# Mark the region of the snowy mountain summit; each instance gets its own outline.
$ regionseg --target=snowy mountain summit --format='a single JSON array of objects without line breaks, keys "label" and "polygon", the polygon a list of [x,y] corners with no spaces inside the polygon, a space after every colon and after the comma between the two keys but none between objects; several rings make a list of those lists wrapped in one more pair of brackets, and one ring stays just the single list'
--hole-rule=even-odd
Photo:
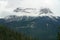
[{"label": "snowy mountain summit", "polygon": [[36,9],[34,8],[17,8],[12,11],[16,12],[20,12],[29,13],[36,11]]},{"label": "snowy mountain summit", "polygon": [[[28,21],[28,20],[34,20],[38,18],[43,18],[43,19],[46,18],[48,20],[48,18],[52,19],[52,20],[57,21],[56,19],[58,19],[59,18],[59,16],[55,16],[54,13],[48,8],[35,9],[35,8],[17,8],[15,10],[12,11],[17,13],[16,14],[18,13],[19,15],[23,14],[22,16],[18,16],[18,15],[9,15],[8,16],[4,18],[7,22],[11,22],[11,21],[21,21],[22,20]],[[22,12],[24,12],[24,14]],[[33,15],[35,15],[33,16]],[[47,17],[49,17],[47,18]],[[24,15],[25,14],[25,15]],[[29,15],[28,14],[29,14]],[[28,15],[28,16],[27,16]],[[44,17],[44,18],[43,17]]]},{"label": "snowy mountain summit", "polygon": [[32,13],[36,12],[40,14],[53,14],[53,12],[48,8],[37,9],[35,8],[17,8],[13,11],[16,12],[21,12],[30,13],[34,12]]},{"label": "snowy mountain summit", "polygon": [[43,13],[47,14],[50,13],[48,14],[53,13],[49,8],[43,8],[39,11],[42,13],[39,14],[45,14]]},{"label": "snowy mountain summit", "polygon": [[43,8],[39,9],[33,8],[17,8],[12,12],[17,12],[15,13],[21,12],[22,14],[22,12],[27,14],[27,12],[30,16],[31,13],[31,15],[35,15],[40,16],[38,15],[42,16],[40,15],[46,15],[44,16],[49,15],[53,15],[53,12],[48,8]]},{"label": "snowy mountain summit", "polygon": [[[24,14],[27,14],[28,13],[30,15],[30,14],[33,14],[31,16],[25,16],[25,15],[22,16],[17,16],[17,15],[9,15],[9,16],[5,17],[5,20],[10,20],[10,21],[18,21],[23,19],[28,20],[28,19],[32,20],[38,17],[46,17],[46,16],[54,20],[57,20],[55,18],[58,18],[58,16],[55,16],[53,13],[49,8],[42,8],[37,11],[37,9],[34,9],[34,8],[18,8],[13,11],[16,12],[16,13],[21,12],[20,14],[22,14],[22,12],[24,12]],[[37,15],[36,17],[34,16],[33,15]],[[32,11],[33,13],[31,13]],[[37,13],[35,13],[36,11]],[[37,14],[38,14],[38,15]],[[31,19],[30,19],[31,18]]]},{"label": "snowy mountain summit", "polygon": [[40,10],[40,14],[38,15],[43,16],[50,16],[48,17],[52,16],[55,16],[56,17],[52,11],[48,8],[43,8]]}]

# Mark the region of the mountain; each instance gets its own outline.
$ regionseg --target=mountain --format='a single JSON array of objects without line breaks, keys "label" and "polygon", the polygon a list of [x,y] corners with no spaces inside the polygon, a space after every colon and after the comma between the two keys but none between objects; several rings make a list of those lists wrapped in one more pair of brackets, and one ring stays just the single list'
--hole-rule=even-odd
[{"label": "mountain", "polygon": [[15,8],[13,12],[21,12],[28,13],[35,12],[37,10],[34,8],[16,8],[16,10]]},{"label": "mountain", "polygon": [[[38,39],[39,40],[57,40],[57,36],[58,28],[60,25],[60,17],[58,16],[54,16],[53,12],[50,11],[50,9],[45,9],[44,7],[43,11],[42,8],[39,12],[41,12],[41,14],[40,15],[35,17],[36,16],[20,16],[12,15],[8,16],[5,18],[4,19],[0,19],[0,25],[1,23],[9,27],[10,28],[15,30],[15,31],[24,33],[26,35],[32,35],[33,37],[37,37]],[[42,9],[42,12],[41,11]],[[46,11],[46,12],[45,13],[45,11]]]},{"label": "mountain", "polygon": [[20,33],[16,31],[12,30],[9,28],[8,28],[4,25],[0,25],[0,40],[32,40],[32,36],[28,36],[28,37],[24,35],[22,34],[24,33]]},{"label": "mountain", "polygon": [[44,14],[53,13],[49,8],[48,8],[43,8],[40,10],[41,14],[46,13]]}]

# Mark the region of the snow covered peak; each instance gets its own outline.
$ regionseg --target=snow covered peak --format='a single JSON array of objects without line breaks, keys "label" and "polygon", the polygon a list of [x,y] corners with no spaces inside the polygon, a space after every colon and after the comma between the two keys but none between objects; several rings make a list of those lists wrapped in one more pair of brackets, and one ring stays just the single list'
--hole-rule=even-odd
[{"label": "snow covered peak", "polygon": [[52,17],[50,16],[55,16],[53,12],[48,8],[41,8],[39,12],[40,12],[39,15],[42,16],[47,16]]},{"label": "snow covered peak", "polygon": [[[59,16],[55,16],[53,12],[48,8],[43,8],[39,10],[41,11],[40,12],[39,16],[42,17],[46,17],[46,16],[56,21],[56,20],[58,17]],[[55,18],[56,18],[56,19],[55,20]]]},{"label": "snow covered peak", "polygon": [[48,8],[43,8],[40,10],[40,14],[49,14],[54,13]]},{"label": "snow covered peak", "polygon": [[19,12],[30,13],[35,12],[37,10],[34,8],[17,8],[13,11],[15,12]]},{"label": "snow covered peak", "polygon": [[[55,18],[58,18],[58,16],[55,16],[53,13],[49,8],[42,8],[42,9],[40,9],[38,11],[36,11],[37,9],[33,9],[33,8],[25,8],[25,9],[19,9],[18,7],[17,10],[13,10],[18,13],[18,12],[21,12],[21,13],[19,13],[19,15],[23,14],[22,12],[24,12],[25,15],[22,16],[10,15],[6,17],[5,20],[16,21],[16,20],[18,21],[24,19],[24,20],[31,20],[31,19],[34,19],[38,17],[42,17],[43,18],[43,17],[46,17],[46,16],[54,20],[55,20]],[[35,13],[35,11],[38,13]],[[29,14],[29,16],[26,15]],[[33,10],[35,10],[34,12]],[[35,15],[34,17],[33,15]],[[33,13],[30,13],[33,12]],[[54,17],[56,17],[54,18]],[[26,13],[27,12],[27,13]],[[32,15],[31,14],[32,14]],[[31,16],[30,15],[31,15]],[[37,16],[36,16],[37,15]]]},{"label": "snow covered peak", "polygon": [[4,19],[8,22],[15,21],[17,21],[21,19],[19,16],[14,15],[10,15],[8,17],[7,15]]},{"label": "snow covered peak", "polygon": [[[52,15],[54,13],[49,8],[41,8],[41,9],[36,9],[36,8],[16,8],[14,11],[15,12],[17,13],[20,12],[22,14],[25,13],[27,15],[28,13],[30,16],[31,14],[37,15],[37,16],[45,14],[46,15],[48,14],[48,15]],[[38,14],[38,15],[37,14]]]}]

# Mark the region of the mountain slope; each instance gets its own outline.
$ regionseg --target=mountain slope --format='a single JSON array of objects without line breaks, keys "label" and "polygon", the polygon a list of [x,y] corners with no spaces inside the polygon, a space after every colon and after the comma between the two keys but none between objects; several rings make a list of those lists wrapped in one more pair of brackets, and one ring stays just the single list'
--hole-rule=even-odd
[{"label": "mountain slope", "polygon": [[[39,12],[40,13],[39,16],[37,16],[35,17],[35,16],[15,16],[15,15],[11,15],[6,18],[2,19],[3,21],[0,22],[8,27],[18,32],[21,32],[27,35],[32,35],[33,37],[36,37],[39,38],[40,40],[57,40],[57,32],[58,32],[58,29],[57,29],[60,26],[60,17],[59,16],[54,16],[53,12],[50,11],[50,9],[46,9],[46,8],[40,10],[42,10],[42,12],[41,11]],[[41,12],[41,13],[40,12]]]},{"label": "mountain slope", "polygon": [[[45,39],[48,40],[48,39],[51,40],[49,39],[53,40],[56,40],[56,38],[58,30],[57,29],[59,25],[60,27],[60,17],[57,18],[53,16],[52,17],[51,19],[49,16],[44,16],[40,17],[42,16],[34,17],[29,17],[23,16],[22,19],[20,19],[20,17],[17,19],[16,19],[17,17],[16,18],[14,17],[13,16],[14,20],[12,19],[8,20],[10,19],[5,20],[7,19],[3,19],[6,21],[2,24],[4,24],[10,28],[18,31],[19,32],[21,32],[27,35],[32,35],[34,38],[34,36],[39,37],[43,40]],[[19,19],[21,20],[17,20]],[[13,21],[10,21],[11,20]],[[47,37],[48,37],[48,38],[47,39]],[[44,39],[43,39],[43,38],[44,38]]]},{"label": "mountain slope", "polygon": [[24,34],[19,32],[12,30],[14,29],[7,28],[6,26],[0,25],[0,40],[32,40],[32,37],[30,36],[26,37],[28,36],[22,35]]}]

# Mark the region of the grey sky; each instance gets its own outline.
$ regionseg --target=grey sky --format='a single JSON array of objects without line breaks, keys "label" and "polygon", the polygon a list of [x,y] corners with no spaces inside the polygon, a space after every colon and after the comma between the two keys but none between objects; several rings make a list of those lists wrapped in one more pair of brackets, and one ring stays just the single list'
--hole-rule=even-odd
[{"label": "grey sky", "polygon": [[[55,13],[55,15],[59,15],[60,16],[60,0],[0,0],[0,17],[2,17],[2,16],[12,15],[12,14],[15,14],[12,12],[13,9],[17,8],[17,7],[24,7],[24,8],[36,8],[38,9],[42,7],[47,7],[50,8]],[[18,13],[17,13],[18,14]],[[4,15],[3,15],[4,14]],[[16,14],[15,15],[16,15]]]}]

